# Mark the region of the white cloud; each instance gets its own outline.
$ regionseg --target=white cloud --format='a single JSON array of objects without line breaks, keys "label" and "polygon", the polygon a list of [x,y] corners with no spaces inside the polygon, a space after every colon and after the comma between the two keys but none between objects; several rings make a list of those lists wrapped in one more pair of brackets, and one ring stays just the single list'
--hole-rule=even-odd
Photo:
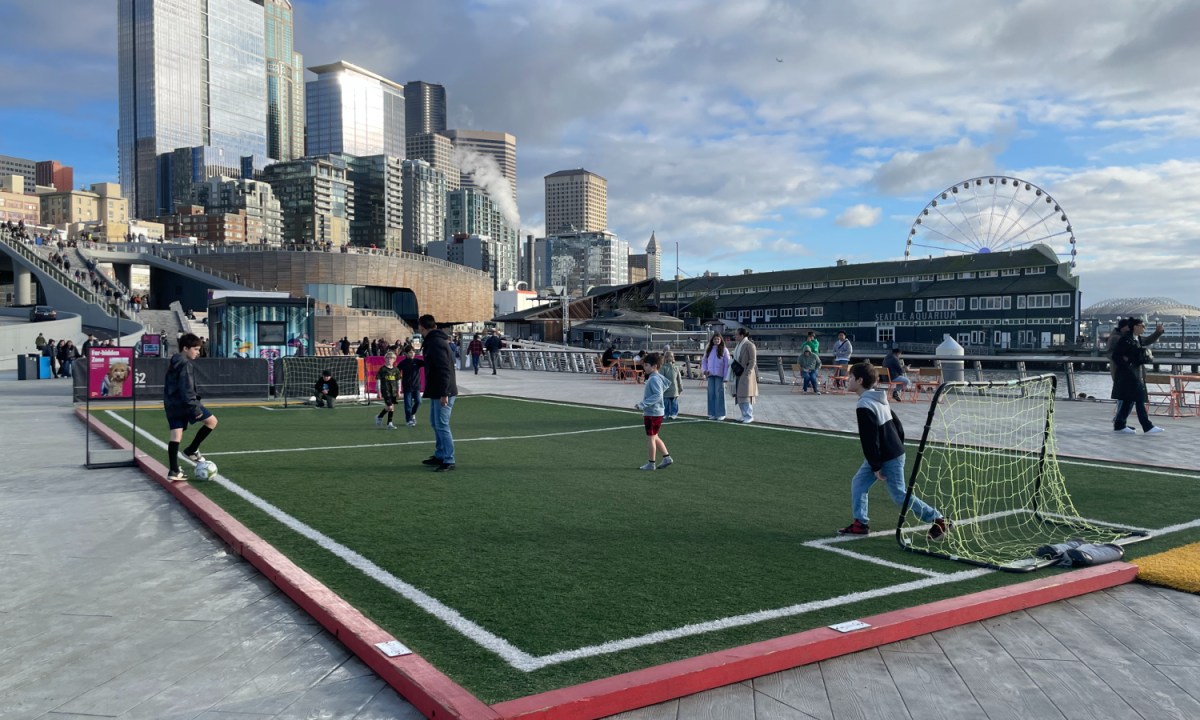
[{"label": "white cloud", "polygon": [[882,209],[864,204],[858,204],[849,207],[835,219],[835,225],[846,228],[868,228],[877,224],[882,214]]},{"label": "white cloud", "polygon": [[873,181],[881,192],[892,195],[931,194],[959,181],[995,172],[995,159],[999,150],[995,147],[975,147],[968,138],[963,138],[955,144],[937,147],[927,152],[902,151],[895,154],[875,171]]}]

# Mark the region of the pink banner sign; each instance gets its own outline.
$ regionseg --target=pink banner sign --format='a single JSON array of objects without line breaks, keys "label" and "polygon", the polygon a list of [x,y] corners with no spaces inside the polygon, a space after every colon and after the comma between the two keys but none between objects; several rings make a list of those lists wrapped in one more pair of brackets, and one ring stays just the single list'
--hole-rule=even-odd
[{"label": "pink banner sign", "polygon": [[377,378],[377,371],[386,364],[384,356],[366,356],[364,366],[366,389],[368,395],[378,395]]},{"label": "pink banner sign", "polygon": [[133,392],[133,347],[94,347],[89,350],[88,365],[88,398],[93,399],[122,399],[131,397]]}]

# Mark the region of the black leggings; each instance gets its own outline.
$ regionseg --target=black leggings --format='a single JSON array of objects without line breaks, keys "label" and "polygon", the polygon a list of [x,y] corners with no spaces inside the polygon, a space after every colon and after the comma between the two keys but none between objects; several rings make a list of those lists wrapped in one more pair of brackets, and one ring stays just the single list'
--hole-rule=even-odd
[{"label": "black leggings", "polygon": [[1126,423],[1131,411],[1136,407],[1137,416],[1144,432],[1147,432],[1154,427],[1153,423],[1149,419],[1145,401],[1140,400],[1119,400],[1116,413],[1113,420],[1114,424],[1114,430],[1120,430],[1126,427]]}]

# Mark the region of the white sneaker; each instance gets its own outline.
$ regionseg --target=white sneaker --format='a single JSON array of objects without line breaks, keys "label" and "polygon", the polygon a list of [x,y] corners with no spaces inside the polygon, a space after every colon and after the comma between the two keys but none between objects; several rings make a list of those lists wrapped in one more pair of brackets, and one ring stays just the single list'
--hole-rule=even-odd
[{"label": "white sneaker", "polygon": [[410,427],[415,427],[416,425],[416,421],[414,420],[411,420],[407,421],[406,425]]},{"label": "white sneaker", "polygon": [[742,425],[743,424],[750,424],[754,422],[754,420],[751,416],[751,418],[744,418],[740,421]]},{"label": "white sneaker", "polygon": [[1121,429],[1116,430],[1113,432],[1124,434],[1133,434],[1137,431],[1130,427],[1126,427]]},{"label": "white sneaker", "polygon": [[673,464],[673,459],[668,455],[663,458],[661,462],[657,465],[657,469],[663,469]]},{"label": "white sneaker", "polygon": [[395,430],[397,429],[393,422],[389,422],[386,427],[390,430]]},{"label": "white sneaker", "polygon": [[715,420],[719,422],[724,421],[726,418],[726,416],[720,416],[715,418]]},{"label": "white sneaker", "polygon": [[656,469],[656,464],[652,461],[651,461],[639,467],[639,470],[647,470],[652,471]]},{"label": "white sneaker", "polygon": [[379,416],[375,417],[375,423],[376,427],[382,427],[383,425],[383,419]]},{"label": "white sneaker", "polygon": [[1156,426],[1145,432],[1145,434],[1159,434],[1165,432],[1163,428]]}]

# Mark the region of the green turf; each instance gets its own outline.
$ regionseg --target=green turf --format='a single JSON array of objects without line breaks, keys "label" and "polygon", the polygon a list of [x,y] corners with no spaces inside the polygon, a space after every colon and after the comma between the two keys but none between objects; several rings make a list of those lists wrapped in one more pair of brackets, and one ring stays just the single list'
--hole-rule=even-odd
[{"label": "green turf", "polygon": [[[667,422],[662,435],[677,463],[666,471],[641,472],[646,440],[638,413],[486,397],[462,397],[453,415],[458,470],[439,474],[420,464],[434,447],[424,408],[417,428],[381,431],[371,421],[378,408],[341,407],[336,410],[219,408],[220,427],[203,449],[222,475],[366,557],[528,653],[539,655],[921,579],[920,575],[802,546],[849,522],[849,479],[862,459],[856,436],[695,421]],[[529,672],[518,671],[403,598],[287,528],[215,483],[196,483],[200,489],[390,632],[489,703],[846,620],[1032,578],[1003,573],[564,663]],[[1196,518],[1178,498],[1193,495],[1197,478],[1131,474],[1121,467],[1085,468],[1063,464],[1075,504],[1084,516],[1155,528]],[[889,537],[838,545],[891,561],[947,573],[971,569],[965,565],[902,551]],[[877,530],[895,527],[897,510],[881,487],[872,491],[872,523]],[[1132,556],[1200,540],[1195,529],[1129,547]],[[142,411],[138,420],[163,436],[161,417]]]}]

